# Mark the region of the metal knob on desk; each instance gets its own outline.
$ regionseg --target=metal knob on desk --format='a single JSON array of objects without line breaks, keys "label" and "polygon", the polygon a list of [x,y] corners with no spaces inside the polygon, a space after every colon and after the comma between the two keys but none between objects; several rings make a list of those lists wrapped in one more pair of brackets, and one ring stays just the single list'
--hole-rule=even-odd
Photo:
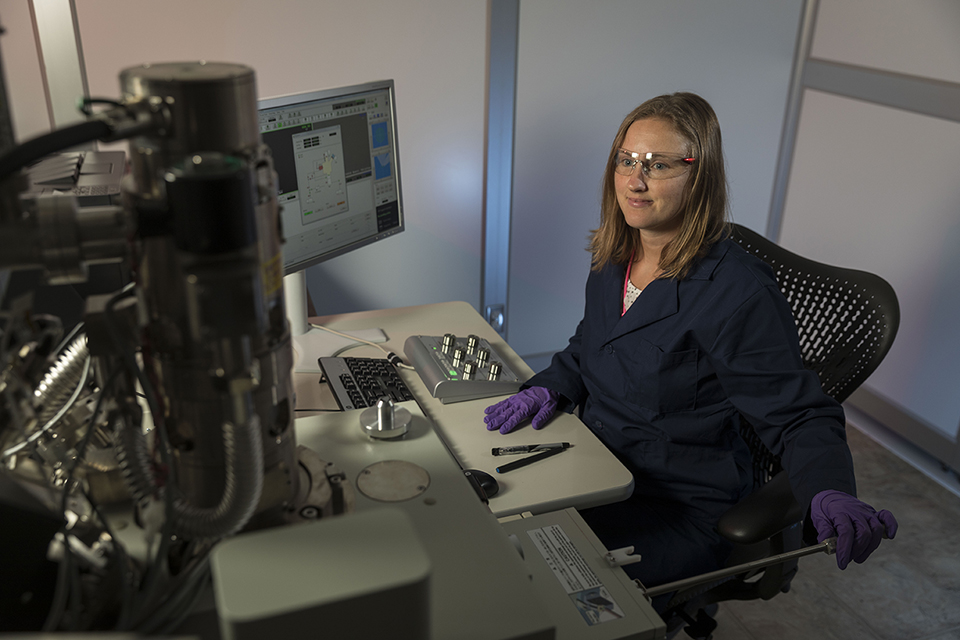
[{"label": "metal knob on desk", "polygon": [[407,432],[411,419],[411,413],[403,407],[396,407],[392,399],[385,396],[379,399],[376,405],[364,411],[360,417],[362,430],[369,436],[378,439],[388,439],[400,437]]}]

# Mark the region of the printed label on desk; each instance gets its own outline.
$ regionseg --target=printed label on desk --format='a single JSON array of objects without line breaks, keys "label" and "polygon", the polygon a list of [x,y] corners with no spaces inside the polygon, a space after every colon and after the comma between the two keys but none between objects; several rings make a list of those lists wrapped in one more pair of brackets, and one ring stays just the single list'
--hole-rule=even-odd
[{"label": "printed label on desk", "polygon": [[526,531],[534,544],[588,625],[592,626],[604,622],[624,617],[623,612],[572,542],[558,524],[546,527]]}]

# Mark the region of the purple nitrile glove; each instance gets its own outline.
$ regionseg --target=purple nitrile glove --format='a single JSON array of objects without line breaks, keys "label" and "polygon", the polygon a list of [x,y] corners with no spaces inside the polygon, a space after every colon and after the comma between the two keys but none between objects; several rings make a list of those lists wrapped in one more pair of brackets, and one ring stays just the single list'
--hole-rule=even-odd
[{"label": "purple nitrile glove", "polygon": [[812,522],[818,533],[818,541],[822,542],[831,537],[837,537],[836,557],[839,568],[844,570],[851,560],[861,564],[878,547],[883,537],[894,538],[898,524],[893,514],[886,510],[877,511],[871,506],[844,492],[833,490],[826,490],[815,495],[811,503],[811,516]]},{"label": "purple nitrile glove", "polygon": [[556,410],[560,394],[555,391],[541,387],[530,387],[504,400],[485,409],[486,416],[484,420],[488,430],[499,430],[502,435],[511,431],[523,421],[532,416],[532,425],[534,429],[540,429],[550,418]]}]

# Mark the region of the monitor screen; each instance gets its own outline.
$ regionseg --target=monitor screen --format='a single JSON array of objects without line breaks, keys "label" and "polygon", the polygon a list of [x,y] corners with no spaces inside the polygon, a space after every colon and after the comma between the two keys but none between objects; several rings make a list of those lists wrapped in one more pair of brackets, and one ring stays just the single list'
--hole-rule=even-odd
[{"label": "monitor screen", "polygon": [[[323,331],[309,321],[305,268],[396,234],[404,229],[393,80],[387,80],[346,87],[259,100],[258,121],[261,140],[270,148],[278,178],[278,196],[284,240],[283,253],[285,301],[293,339],[296,371],[319,372],[318,358],[333,355],[356,344],[353,339]],[[387,339],[381,330],[351,332],[353,338],[377,343]]]},{"label": "monitor screen", "polygon": [[263,142],[270,147],[278,180],[278,196],[282,212],[284,273],[289,274],[402,231],[404,224],[400,185],[393,80],[388,80],[347,87],[259,100],[259,130]]}]

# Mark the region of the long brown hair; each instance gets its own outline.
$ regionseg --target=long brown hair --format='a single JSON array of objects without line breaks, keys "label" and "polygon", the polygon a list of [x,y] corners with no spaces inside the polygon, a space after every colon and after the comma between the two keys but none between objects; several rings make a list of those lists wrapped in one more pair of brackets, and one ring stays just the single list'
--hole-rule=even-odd
[{"label": "long brown hair", "polygon": [[691,152],[697,159],[693,166],[693,175],[688,179],[681,213],[682,223],[677,235],[664,248],[660,257],[661,278],[685,277],[696,260],[706,254],[710,246],[727,235],[728,203],[720,127],[715,112],[706,100],[693,93],[676,93],[657,97],[645,102],[629,113],[620,126],[610,152],[602,184],[601,223],[598,229],[592,231],[588,248],[592,255],[593,270],[598,270],[608,264],[626,265],[641,249],[639,231],[628,226],[618,202],[614,180],[614,165],[618,150],[622,146],[629,128],[637,120],[656,118],[670,122],[678,133],[689,142]]}]

